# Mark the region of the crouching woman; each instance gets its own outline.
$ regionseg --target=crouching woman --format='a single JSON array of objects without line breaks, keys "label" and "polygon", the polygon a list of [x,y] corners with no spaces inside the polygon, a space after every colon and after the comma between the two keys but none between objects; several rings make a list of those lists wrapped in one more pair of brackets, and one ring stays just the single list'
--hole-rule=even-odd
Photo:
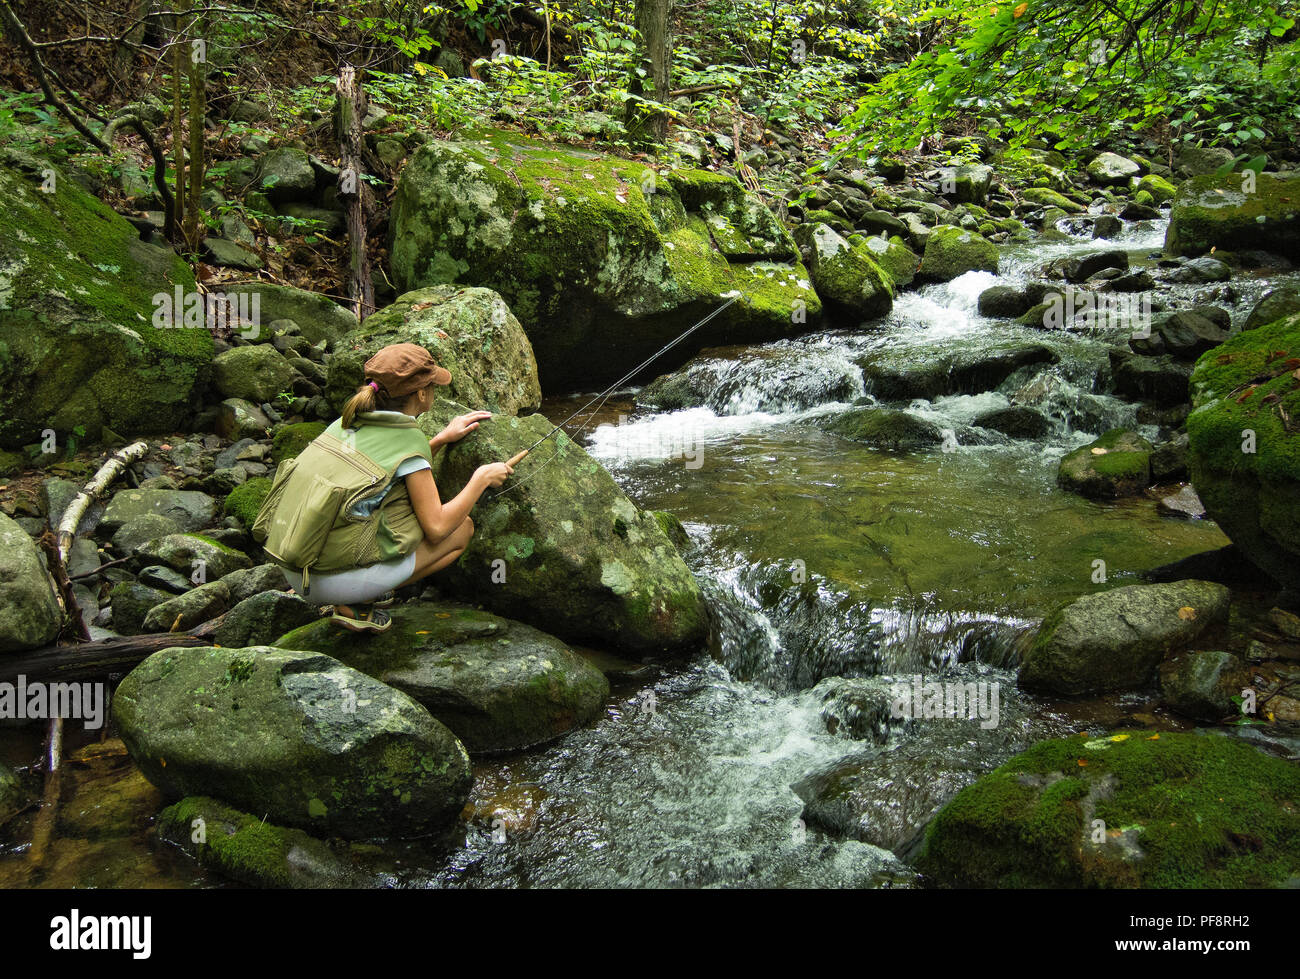
[{"label": "crouching woman", "polygon": [[432,406],[437,386],[449,384],[452,376],[423,347],[405,342],[383,348],[364,364],[365,379],[336,420],[295,458],[281,463],[252,531],[271,559],[282,567],[293,590],[314,604],[335,606],[331,622],[355,632],[383,632],[392,624],[382,607],[391,603],[393,590],[426,577],[457,560],[475,531],[469,513],[486,488],[500,486],[514,470],[505,462],[480,466],[460,493],[446,503],[441,500],[432,475],[432,459],[442,446],[459,441],[492,414],[482,410],[456,417],[433,439],[426,438],[415,420]]}]

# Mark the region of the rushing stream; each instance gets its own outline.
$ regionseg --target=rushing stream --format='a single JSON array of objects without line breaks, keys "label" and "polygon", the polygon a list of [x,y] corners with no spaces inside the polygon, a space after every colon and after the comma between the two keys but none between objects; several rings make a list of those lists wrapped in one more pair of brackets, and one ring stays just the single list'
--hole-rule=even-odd
[{"label": "rushing stream", "polygon": [[[1109,244],[1078,238],[1003,249],[1003,274],[969,273],[947,284],[902,293],[886,320],[863,329],[823,332],[746,351],[709,365],[714,378],[709,406],[661,414],[632,410],[634,391],[597,417],[582,438],[640,506],[675,513],[691,536],[687,556],[718,612],[712,649],[692,662],[626,669],[615,673],[610,701],[600,719],[541,751],[479,762],[469,832],[451,854],[420,842],[382,848],[387,879],[407,886],[912,886],[913,873],[889,850],[802,824],[803,803],[791,784],[845,758],[864,758],[879,771],[873,804],[921,820],[934,803],[1035,740],[1081,729],[1089,720],[1075,708],[1033,699],[1014,688],[1014,644],[1052,606],[1094,589],[1095,561],[1104,561],[1109,585],[1135,582],[1140,571],[1227,543],[1213,523],[1161,517],[1149,498],[1099,505],[1055,487],[1059,457],[1110,427],[1136,424],[1135,408],[1109,395],[1099,381],[1113,337],[1045,333],[979,317],[975,299],[990,284],[1024,282],[1048,259]],[[892,455],[825,433],[814,421],[870,394],[854,362],[866,356],[909,365],[952,351],[994,350],[1016,342],[1048,344],[1060,361],[1022,367],[995,391],[899,405],[955,434],[945,449]],[[996,729],[968,721],[918,721],[877,746],[829,734],[814,685],[827,677],[911,676],[920,674],[1000,683],[1002,716]],[[1035,442],[969,437],[972,419],[1033,384],[1053,430]],[[191,865],[148,849],[142,837],[114,877],[118,884],[189,886],[216,883]],[[1151,265],[1164,237],[1163,223],[1132,224],[1115,245],[1130,249],[1134,265]],[[1242,317],[1264,285],[1241,278],[1233,318]],[[557,420],[579,403],[573,398],[545,406]]]}]

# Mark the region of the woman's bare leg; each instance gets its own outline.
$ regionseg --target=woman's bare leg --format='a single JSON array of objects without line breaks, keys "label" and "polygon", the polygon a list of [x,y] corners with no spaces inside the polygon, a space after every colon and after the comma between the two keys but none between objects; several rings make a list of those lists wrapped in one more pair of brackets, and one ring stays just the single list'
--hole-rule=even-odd
[{"label": "woman's bare leg", "polygon": [[459,527],[443,540],[433,544],[426,538],[421,541],[416,550],[416,567],[411,577],[397,587],[404,587],[448,566],[460,556],[467,546],[474,532],[473,520],[467,516]]}]

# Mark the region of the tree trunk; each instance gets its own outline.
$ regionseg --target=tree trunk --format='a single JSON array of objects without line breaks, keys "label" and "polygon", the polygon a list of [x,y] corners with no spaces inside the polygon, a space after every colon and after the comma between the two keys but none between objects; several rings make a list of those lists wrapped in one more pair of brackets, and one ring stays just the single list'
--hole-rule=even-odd
[{"label": "tree trunk", "polygon": [[[201,56],[192,43],[189,47],[188,69],[189,73],[189,171],[187,179],[187,189],[189,200],[186,215],[186,237],[190,247],[197,252],[205,233],[202,220],[202,192],[204,180],[205,158],[206,74],[207,68],[205,55]],[[199,27],[197,19],[192,26]]]},{"label": "tree trunk", "polygon": [[[669,22],[672,0],[636,0],[634,24],[640,36],[636,66],[645,71],[644,77],[634,70],[629,85],[629,92],[661,103],[669,100],[672,50]],[[666,140],[668,119],[663,113],[654,113],[645,122],[648,134],[658,143]],[[629,107],[629,121],[635,119],[639,110],[636,102],[630,102]]]},{"label": "tree trunk", "polygon": [[369,198],[369,188],[363,178],[363,162],[364,138],[362,125],[366,110],[366,98],[364,89],[354,67],[345,65],[339,72],[334,120],[340,147],[339,193],[345,207],[345,215],[350,246],[349,279],[348,291],[358,321],[375,310],[373,288],[367,250]]}]

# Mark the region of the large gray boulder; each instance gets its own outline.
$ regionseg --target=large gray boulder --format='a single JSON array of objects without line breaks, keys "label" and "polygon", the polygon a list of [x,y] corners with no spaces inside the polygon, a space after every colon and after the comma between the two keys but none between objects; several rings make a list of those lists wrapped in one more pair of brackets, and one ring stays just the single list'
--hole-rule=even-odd
[{"label": "large gray boulder", "polygon": [[150,656],[123,680],[114,697],[112,716],[135,762],[148,779],[170,796],[210,795],[284,825],[300,827],[318,834],[360,838],[413,835],[440,829],[456,817],[466,801],[472,781],[467,753],[455,737],[411,698],[327,656],[262,647],[235,649],[201,647],[163,650]]},{"label": "large gray boulder", "polygon": [[543,389],[592,388],[613,381],[734,294],[743,296],[673,352],[678,363],[704,346],[776,339],[817,327],[822,307],[789,235],[766,206],[731,177],[707,171],[683,170],[660,174],[641,163],[526,139],[514,133],[485,130],[457,141],[430,140],[412,155],[399,181],[390,222],[392,271],[399,290],[449,283],[484,286],[500,293],[526,330],[534,348]]},{"label": "large gray boulder", "polygon": [[1043,622],[1021,664],[1018,683],[1026,689],[1073,695],[1142,688],[1151,680],[1157,665],[1169,652],[1185,647],[1211,626],[1226,620],[1230,593],[1222,584],[1190,580],[1167,583],[1131,585],[1086,595],[1050,614]]},{"label": "large gray boulder", "polygon": [[[633,652],[695,649],[706,634],[706,609],[700,587],[654,514],[635,507],[603,467],[560,432],[520,463],[515,474],[500,491],[488,490],[473,511],[476,531],[466,553],[440,576],[440,583],[458,595],[571,641],[589,640]],[[435,460],[440,470],[434,474],[443,498],[452,498],[481,464],[508,459],[549,432],[552,426],[542,415],[490,418],[468,437],[446,448]],[[465,407],[447,403],[421,417],[423,429],[431,435]]]},{"label": "large gray boulder", "polygon": [[57,634],[62,621],[62,614],[54,591],[54,587],[36,543],[14,520],[0,512],[0,653],[41,647],[51,642]]}]

